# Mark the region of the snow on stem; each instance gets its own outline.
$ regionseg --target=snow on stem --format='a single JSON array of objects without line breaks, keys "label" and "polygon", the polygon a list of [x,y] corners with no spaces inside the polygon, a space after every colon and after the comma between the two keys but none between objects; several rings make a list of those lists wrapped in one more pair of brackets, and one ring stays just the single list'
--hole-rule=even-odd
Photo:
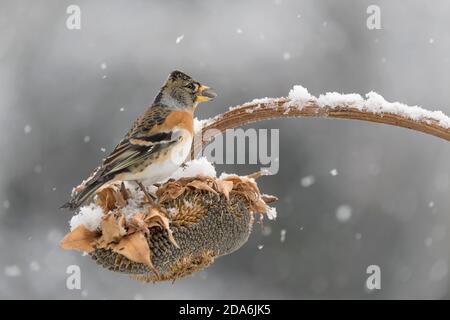
[{"label": "snow on stem", "polygon": [[300,118],[309,117],[360,120],[391,125],[410,129],[435,136],[450,142],[450,118],[440,111],[430,111],[417,106],[410,106],[397,102],[388,102],[380,95],[374,92],[367,93],[365,100],[358,94],[341,94],[334,92],[316,97],[312,95],[304,87],[296,85],[289,93],[289,97],[256,99],[250,102],[231,108],[227,111],[205,122],[202,128],[202,139],[194,139],[194,144],[192,150],[193,159],[201,152],[202,148],[212,140],[216,134],[225,130],[243,126],[250,123],[272,119],[287,118]]}]

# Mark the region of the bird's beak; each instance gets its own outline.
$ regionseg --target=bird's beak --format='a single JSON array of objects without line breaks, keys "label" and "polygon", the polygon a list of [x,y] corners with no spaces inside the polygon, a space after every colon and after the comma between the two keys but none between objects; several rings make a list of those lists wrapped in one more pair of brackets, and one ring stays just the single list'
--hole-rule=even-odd
[{"label": "bird's beak", "polygon": [[195,102],[197,103],[206,102],[211,100],[218,96],[218,95],[207,86],[201,85],[198,90],[198,94],[197,94]]}]

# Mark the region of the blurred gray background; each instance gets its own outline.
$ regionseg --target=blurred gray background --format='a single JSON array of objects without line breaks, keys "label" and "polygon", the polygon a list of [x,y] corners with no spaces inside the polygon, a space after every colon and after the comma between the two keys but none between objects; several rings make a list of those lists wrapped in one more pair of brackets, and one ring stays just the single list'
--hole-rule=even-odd
[{"label": "blurred gray background", "polygon": [[[256,128],[280,128],[280,170],[277,175],[260,179],[260,188],[265,192],[279,196],[277,221],[265,223],[270,227],[263,234],[257,225],[247,244],[234,254],[218,259],[212,267],[194,276],[171,283],[143,284],[101,269],[87,257],[60,249],[58,243],[69,228],[70,213],[58,209],[68,198],[71,188],[87,176],[105,154],[101,148],[111,151],[135,118],[151,101],[170,71],[177,68],[214,87],[219,94],[217,100],[198,109],[198,118],[207,118],[243,102],[266,96],[286,96],[293,84],[301,84],[317,95],[329,91],[366,93],[372,90],[384,95],[386,99],[450,112],[450,19],[450,3],[446,1],[313,1],[261,0],[241,1],[0,1],[0,160],[0,298],[84,299],[237,298],[311,299],[449,298],[450,145],[443,140],[404,129],[361,122],[318,119],[282,120],[259,123]],[[71,4],[80,5],[82,13],[82,30],[73,31],[66,29],[66,7]],[[80,265],[82,273],[82,290],[66,290],[66,267],[72,264]],[[369,264],[381,267],[381,289],[370,293],[364,288]],[[382,30],[368,30],[366,9],[372,3],[381,7]],[[218,166],[218,171],[245,173],[254,172],[255,166]],[[307,187],[302,186],[302,178],[313,175],[315,183]],[[351,208],[351,216],[345,221],[339,221],[337,211],[348,215]],[[285,242],[279,237],[283,229],[286,233]],[[337,177],[330,174],[331,169],[338,169]]]}]

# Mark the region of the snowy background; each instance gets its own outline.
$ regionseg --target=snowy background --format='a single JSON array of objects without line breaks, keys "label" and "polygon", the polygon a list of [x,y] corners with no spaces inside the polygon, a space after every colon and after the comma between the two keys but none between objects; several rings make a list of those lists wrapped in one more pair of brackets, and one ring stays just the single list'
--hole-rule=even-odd
[{"label": "snowy background", "polygon": [[[69,228],[70,213],[58,209],[75,185],[91,171],[105,154],[112,149],[136,117],[151,101],[170,71],[179,68],[215,88],[219,95],[216,101],[198,108],[198,117],[207,119],[231,106],[264,96],[286,96],[293,84],[301,84],[316,96],[329,91],[365,93],[374,90],[389,100],[450,112],[450,1],[286,1],[146,1],[0,1],[0,164],[0,298],[68,298],[81,299],[104,298],[273,298],[277,299],[310,298],[450,298],[449,268],[450,206],[450,145],[442,140],[404,129],[361,122],[314,119],[272,121],[258,124],[257,128],[280,128],[280,171],[276,176],[262,178],[259,185],[264,192],[279,195],[278,218],[263,235],[257,226],[248,244],[234,254],[221,258],[208,270],[173,284],[141,284],[99,268],[90,259],[75,252],[63,252],[57,244]],[[72,32],[65,27],[66,7],[70,4],[80,5],[82,12],[82,30]],[[373,264],[381,267],[381,289],[370,293],[365,290],[366,267]],[[72,264],[80,265],[82,273],[82,290],[66,290],[66,267]],[[368,30],[366,8],[371,4],[381,5],[382,30]],[[217,169],[244,174],[255,170],[254,166],[227,166]]]}]

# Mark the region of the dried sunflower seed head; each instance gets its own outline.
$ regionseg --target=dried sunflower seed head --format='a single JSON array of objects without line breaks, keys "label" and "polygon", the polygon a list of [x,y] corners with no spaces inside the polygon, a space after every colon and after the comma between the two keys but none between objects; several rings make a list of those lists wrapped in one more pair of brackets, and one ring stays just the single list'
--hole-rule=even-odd
[{"label": "dried sunflower seed head", "polygon": [[[105,215],[99,229],[92,232],[78,228],[69,233],[62,241],[62,248],[87,251],[94,260],[103,267],[113,271],[132,275],[134,279],[149,282],[174,280],[201,270],[213,263],[215,258],[232,252],[238,249],[247,241],[251,231],[255,213],[265,214],[270,209],[266,204],[267,196],[262,197],[254,180],[235,176],[222,179],[206,177],[187,178],[166,182],[158,188],[156,193],[159,208],[142,205],[142,212],[125,219],[121,210],[126,204],[132,193],[113,185],[110,190],[102,189],[102,196],[97,198],[97,205],[102,207]],[[79,241],[74,243],[73,238]]]}]

